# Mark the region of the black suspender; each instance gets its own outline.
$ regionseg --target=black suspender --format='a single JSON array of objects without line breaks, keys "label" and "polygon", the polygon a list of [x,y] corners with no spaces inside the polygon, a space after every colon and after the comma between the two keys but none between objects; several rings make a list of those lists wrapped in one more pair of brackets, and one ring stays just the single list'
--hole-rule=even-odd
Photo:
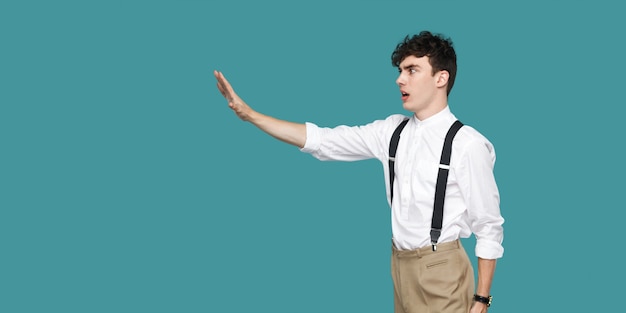
[{"label": "black suspender", "polygon": [[[448,131],[445,138],[440,161],[436,187],[431,226],[431,242],[433,251],[436,251],[436,246],[442,230],[443,212],[445,197],[450,162],[453,139],[458,131],[463,125],[460,121],[456,120],[452,125]],[[393,186],[395,175],[394,162],[395,164],[395,156],[400,135],[408,120],[407,118],[398,125],[391,138],[389,149],[389,164],[390,186],[390,195],[391,203],[393,203]]]},{"label": "black suspender", "polygon": [[395,165],[394,167],[395,159],[395,155],[401,132],[406,125],[409,119],[405,119],[398,125],[393,134],[390,142],[389,151],[389,164],[390,186],[390,193],[391,205],[393,202],[393,186],[395,175]]},{"label": "black suspender", "polygon": [[458,119],[450,128],[445,138],[440,161],[435,193],[434,208],[431,225],[431,240],[433,251],[436,251],[436,246],[441,233],[442,227],[443,212],[445,197],[450,161],[451,156],[452,142],[454,137],[458,131],[463,125]]}]

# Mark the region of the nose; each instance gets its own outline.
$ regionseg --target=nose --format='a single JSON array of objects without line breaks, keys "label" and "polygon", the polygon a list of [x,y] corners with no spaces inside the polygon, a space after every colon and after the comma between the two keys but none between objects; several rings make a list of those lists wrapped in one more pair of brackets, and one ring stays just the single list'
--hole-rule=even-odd
[{"label": "nose", "polygon": [[399,86],[403,86],[405,83],[405,79],[403,73],[400,73],[397,78],[396,80],[396,84]]}]

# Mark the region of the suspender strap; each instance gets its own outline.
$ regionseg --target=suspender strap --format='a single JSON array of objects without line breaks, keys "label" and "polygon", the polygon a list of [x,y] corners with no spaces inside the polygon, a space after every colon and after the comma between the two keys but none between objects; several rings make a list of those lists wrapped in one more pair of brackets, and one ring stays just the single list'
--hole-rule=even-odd
[{"label": "suspender strap", "polygon": [[448,177],[452,146],[452,142],[454,137],[458,131],[463,125],[458,119],[450,128],[445,138],[441,156],[436,186],[434,205],[431,228],[431,242],[433,251],[436,251],[437,242],[441,234],[442,226],[444,202]]},{"label": "suspender strap", "polygon": [[390,192],[391,206],[393,202],[393,190],[395,174],[395,165],[394,167],[395,160],[395,156],[398,144],[400,138],[400,134],[407,123],[410,119],[405,119],[398,125],[393,134],[390,142],[389,151],[389,170],[390,188]]},{"label": "suspender strap", "polygon": [[[451,156],[453,139],[458,131],[463,125],[460,121],[456,120],[452,125],[448,131],[445,138],[441,156],[436,186],[432,220],[431,225],[431,242],[433,251],[436,251],[438,240],[441,234],[443,218],[443,210]],[[393,205],[393,189],[395,174],[395,156],[401,132],[409,120],[405,118],[397,127],[393,134],[390,143],[389,152],[390,198]]]}]

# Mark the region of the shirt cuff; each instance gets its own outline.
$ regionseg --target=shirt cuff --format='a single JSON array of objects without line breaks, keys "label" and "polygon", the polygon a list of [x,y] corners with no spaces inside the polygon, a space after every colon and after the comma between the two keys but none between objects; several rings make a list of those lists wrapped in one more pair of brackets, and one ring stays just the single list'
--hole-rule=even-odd
[{"label": "shirt cuff", "polygon": [[306,122],[306,140],[304,146],[299,150],[306,153],[312,153],[318,150],[320,146],[321,142],[320,135],[320,130],[318,126],[310,122]]},{"label": "shirt cuff", "polygon": [[483,240],[477,240],[475,249],[475,253],[477,257],[485,259],[497,259],[503,256],[504,249],[500,243],[494,241],[482,239]]}]

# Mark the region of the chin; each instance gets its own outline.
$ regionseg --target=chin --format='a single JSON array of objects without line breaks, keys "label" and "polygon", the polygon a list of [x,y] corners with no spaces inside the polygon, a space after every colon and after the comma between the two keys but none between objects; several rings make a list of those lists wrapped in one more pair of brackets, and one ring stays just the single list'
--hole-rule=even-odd
[{"label": "chin", "polygon": [[414,108],[413,107],[410,103],[405,103],[407,102],[403,103],[403,108],[408,111],[414,112]]}]

